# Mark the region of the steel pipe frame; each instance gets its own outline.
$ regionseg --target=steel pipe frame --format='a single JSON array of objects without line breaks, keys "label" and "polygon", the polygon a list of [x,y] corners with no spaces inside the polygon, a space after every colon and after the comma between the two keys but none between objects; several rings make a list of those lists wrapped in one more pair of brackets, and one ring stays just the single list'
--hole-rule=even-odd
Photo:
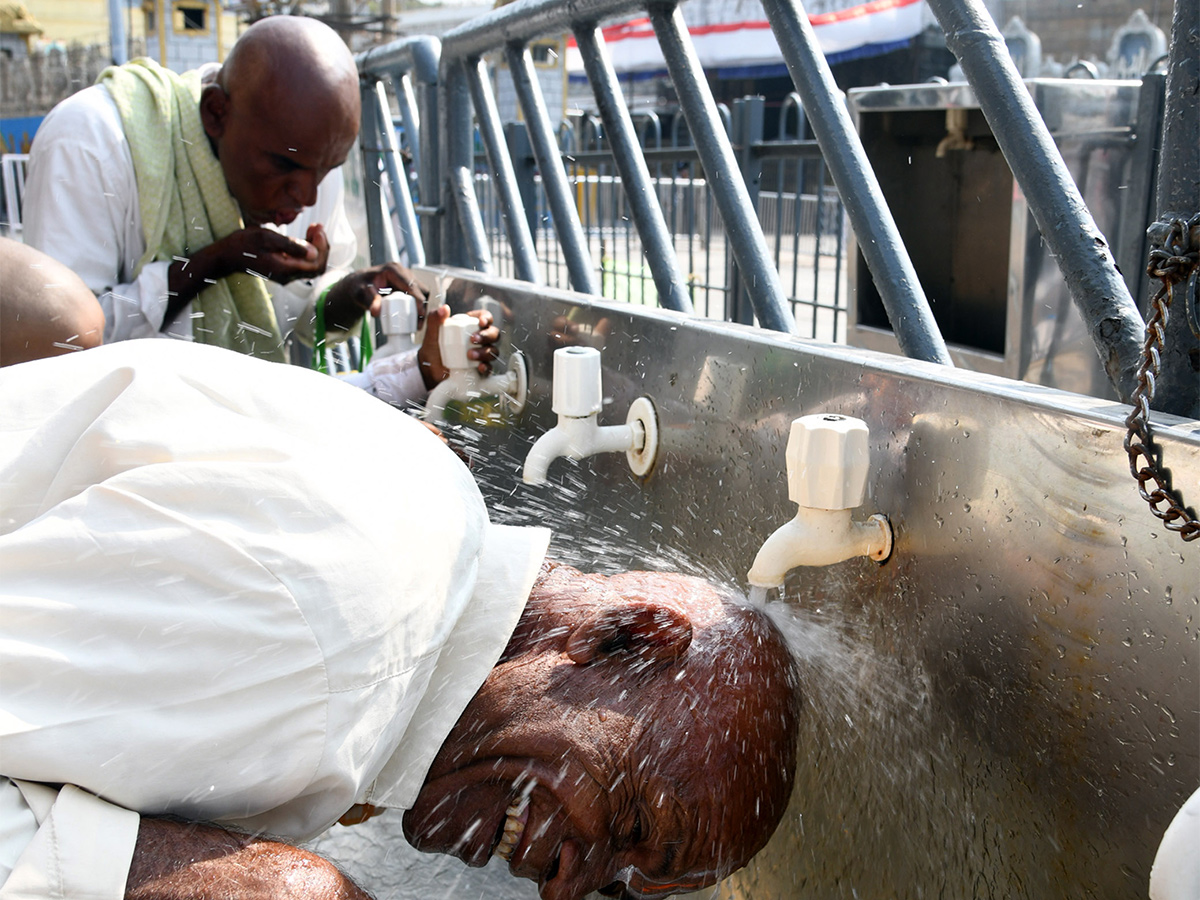
[{"label": "steel pipe frame", "polygon": [[[474,58],[462,62],[468,83],[482,139],[491,169],[496,192],[499,198],[513,257],[515,275],[518,279],[536,284],[541,282],[533,238],[523,209],[511,158],[506,145],[498,111],[482,60]],[[481,215],[477,224],[481,231],[483,226]]]},{"label": "steel pipe frame", "polygon": [[487,275],[493,274],[493,266],[475,190],[473,168],[457,167],[450,170],[448,180],[451,197],[459,218],[462,223],[462,237],[465,245],[464,249],[470,268]]},{"label": "steel pipe frame", "polygon": [[768,250],[763,232],[729,140],[721,127],[717,109],[693,46],[686,36],[687,28],[677,4],[650,4],[648,11],[681,106],[715,201],[725,222],[726,230],[740,273],[740,279],[761,326],[793,335],[797,330],[778,272]]},{"label": "steel pipe frame", "polygon": [[[465,69],[460,60],[449,61],[444,54],[439,65],[438,132],[442,150],[437,169],[438,181],[433,183],[438,191],[441,226],[438,230],[440,243],[441,257],[431,257],[445,264],[467,267],[471,266],[463,232],[464,227],[475,227],[473,223],[459,223],[459,201],[456,196],[451,173],[460,168],[473,172],[474,162],[472,104]],[[440,176],[444,170],[446,174],[444,179]]]},{"label": "steel pipe frame", "polygon": [[410,265],[423,265],[425,261],[424,249],[409,186],[408,175],[401,158],[391,117],[386,86],[382,81],[376,81],[374,93],[377,106],[376,121],[380,143],[380,152],[391,187],[396,215]]},{"label": "steel pipe frame", "polygon": [[576,205],[573,200],[560,153],[553,135],[545,102],[538,84],[531,55],[527,46],[516,42],[506,45],[505,52],[519,102],[524,115],[533,152],[542,176],[542,183],[553,218],[553,224],[564,255],[571,284],[574,290],[592,295],[599,294],[593,275],[592,263]]},{"label": "steel pipe frame", "polygon": [[638,231],[655,284],[660,304],[669,309],[689,313],[693,311],[663,213],[653,189],[645,159],[638,149],[633,124],[610,61],[603,49],[604,40],[598,24],[576,26],[574,33],[587,75],[592,86],[616,166],[626,190],[631,216]]},{"label": "steel pipe frame", "polygon": [[494,48],[511,44],[522,45],[533,37],[549,32],[574,31],[613,147],[616,166],[626,187],[633,220],[651,269],[661,306],[689,313],[693,309],[674,252],[673,242],[652,189],[648,168],[636,149],[635,133],[612,68],[598,48],[604,43],[597,24],[601,18],[641,9],[645,3],[628,0],[588,0],[564,3],[559,0],[523,0],[461,25],[442,37],[443,69],[449,60],[477,57]]},{"label": "steel pipe frame", "polygon": [[[419,36],[403,38],[357,54],[355,60],[361,76],[391,83],[405,130],[405,141],[412,155],[418,185],[436,185],[438,181],[437,170],[437,128],[421,128],[421,122],[437,122],[437,94],[439,86],[439,63],[442,43],[435,37]],[[440,255],[437,229],[430,227],[421,234],[419,254],[437,259]],[[432,198],[421,198],[429,208]],[[391,121],[389,111],[381,121]],[[371,183],[365,186],[368,194],[372,188]],[[415,99],[412,82],[417,84]],[[410,262],[414,259],[410,249]]]},{"label": "steel pipe frame", "polygon": [[947,45],[958,59],[1016,181],[1021,188],[1040,231],[1057,260],[1073,300],[1079,310],[1109,378],[1121,399],[1128,403],[1136,384],[1144,323],[1112,256],[1107,240],[1096,225],[1045,124],[1008,53],[1004,40],[987,10],[979,0],[927,0],[945,34]]},{"label": "steel pipe frame", "polygon": [[876,284],[901,350],[909,357],[953,366],[950,356],[872,168],[813,31],[810,22],[793,0],[762,0],[764,8],[829,169],[837,187],[866,262]]},{"label": "steel pipe frame", "polygon": [[[1195,174],[1200,170],[1200,107],[1197,103],[1200,79],[1200,0],[1175,0],[1166,89],[1166,103],[1157,195],[1157,218],[1187,218],[1200,212],[1200,185]],[[1171,309],[1166,331],[1154,407],[1177,415],[1200,417],[1200,382],[1190,354],[1195,352],[1197,344],[1181,303]],[[1175,295],[1182,298],[1184,292],[1180,288]]]},{"label": "steel pipe frame", "polygon": [[371,264],[376,265],[399,260],[399,252],[392,229],[388,225],[388,213],[382,192],[379,188],[379,159],[386,156],[385,129],[390,127],[390,114],[386,119],[386,126],[380,119],[379,82],[369,77],[360,78],[360,87],[362,130],[359,142],[363,161],[365,186],[364,194]]}]

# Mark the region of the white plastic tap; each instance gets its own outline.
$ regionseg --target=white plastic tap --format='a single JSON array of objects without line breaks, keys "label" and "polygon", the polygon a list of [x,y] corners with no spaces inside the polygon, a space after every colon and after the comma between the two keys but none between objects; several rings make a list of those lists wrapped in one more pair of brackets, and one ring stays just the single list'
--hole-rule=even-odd
[{"label": "white plastic tap", "polygon": [[386,343],[377,351],[377,355],[388,356],[411,350],[416,347],[415,333],[418,329],[417,299],[404,292],[395,290],[382,298],[380,317],[381,330],[388,338]]},{"label": "white plastic tap", "polygon": [[453,400],[468,401],[483,396],[499,396],[511,410],[519,412],[524,406],[527,390],[527,375],[524,357],[518,352],[513,353],[505,373],[481,376],[477,368],[477,363],[468,357],[471,335],[479,330],[478,318],[465,314],[457,314],[449,317],[442,325],[439,335],[439,348],[442,360],[448,371],[448,377],[431,391],[425,407],[425,420],[435,421],[443,417],[446,405]]},{"label": "white plastic tap", "polygon": [[536,485],[545,483],[550,462],[560,457],[578,460],[602,452],[625,452],[632,470],[638,475],[646,475],[654,465],[658,442],[657,416],[652,401],[643,396],[632,403],[624,426],[600,426],[597,417],[603,403],[600,352],[593,348],[569,347],[556,350],[553,359],[552,409],[558,416],[558,424],[539,438],[527,455],[522,477],[526,484]]},{"label": "white plastic tap", "polygon": [[863,523],[851,520],[851,511],[863,503],[869,466],[869,430],[862,420],[834,414],[819,414],[797,418],[792,424],[786,454],[790,499],[799,504],[795,518],[775,531],[761,547],[747,576],[751,586],[770,588],[781,586],[788,571],[799,566],[827,566],[862,554],[882,563],[892,553],[892,529],[885,515],[875,514]]}]

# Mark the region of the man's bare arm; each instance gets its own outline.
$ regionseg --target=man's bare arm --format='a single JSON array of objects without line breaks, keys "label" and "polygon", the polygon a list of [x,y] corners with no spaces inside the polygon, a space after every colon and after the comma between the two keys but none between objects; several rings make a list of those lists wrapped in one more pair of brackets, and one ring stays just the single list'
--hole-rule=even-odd
[{"label": "man's bare arm", "polygon": [[286,844],[254,839],[215,827],[164,819],[142,818],[126,889],[126,900],[302,900],[370,900],[369,895],[357,887],[331,863],[314,854]]}]

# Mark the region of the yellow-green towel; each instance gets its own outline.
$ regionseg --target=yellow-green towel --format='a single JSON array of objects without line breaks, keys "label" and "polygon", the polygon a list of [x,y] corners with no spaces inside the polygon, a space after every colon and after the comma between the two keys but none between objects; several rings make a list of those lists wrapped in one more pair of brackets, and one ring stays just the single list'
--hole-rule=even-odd
[{"label": "yellow-green towel", "polygon": [[[132,276],[136,277],[146,263],[184,257],[243,227],[238,205],[228,190],[220,164],[203,129],[198,103],[202,86],[197,72],[179,75],[144,57],[122,66],[108,67],[97,80],[109,90],[119,111],[134,162],[147,249]],[[238,272],[203,290],[192,302],[194,336],[197,341],[221,346],[262,358],[283,361],[282,339],[264,279]]]}]

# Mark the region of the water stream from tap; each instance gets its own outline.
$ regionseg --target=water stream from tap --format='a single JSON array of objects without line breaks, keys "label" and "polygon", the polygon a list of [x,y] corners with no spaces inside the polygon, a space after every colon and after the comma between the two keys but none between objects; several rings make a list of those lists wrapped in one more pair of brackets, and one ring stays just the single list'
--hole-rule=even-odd
[{"label": "water stream from tap", "polygon": [[[643,490],[619,459],[560,460],[545,486],[522,485],[520,470],[532,441],[460,428],[447,435],[467,451],[494,522],[552,528],[551,558],[587,571],[608,574],[631,569],[670,570],[706,578],[766,612],[785,637],[798,663],[803,709],[793,804],[771,848],[721,888],[720,897],[763,899],[811,893],[827,897],[884,896],[898,884],[945,884],[948,896],[972,896],[968,875],[986,867],[977,857],[996,841],[978,839],[977,815],[994,800],[980,794],[961,773],[973,771],[977,763],[955,759],[957,743],[934,712],[929,679],[901,617],[881,621],[879,607],[861,603],[865,561],[850,561],[789,582],[781,589],[745,588],[745,568],[755,550],[735,506],[725,509],[704,492],[663,499],[661,481],[656,492]],[[870,853],[874,862],[847,881],[838,861],[846,859],[848,845]],[[961,869],[943,872],[928,846],[952,846],[948,855],[962,860]],[[908,604],[902,580],[890,586],[897,609]],[[797,857],[797,846],[806,848],[803,865]]]}]

